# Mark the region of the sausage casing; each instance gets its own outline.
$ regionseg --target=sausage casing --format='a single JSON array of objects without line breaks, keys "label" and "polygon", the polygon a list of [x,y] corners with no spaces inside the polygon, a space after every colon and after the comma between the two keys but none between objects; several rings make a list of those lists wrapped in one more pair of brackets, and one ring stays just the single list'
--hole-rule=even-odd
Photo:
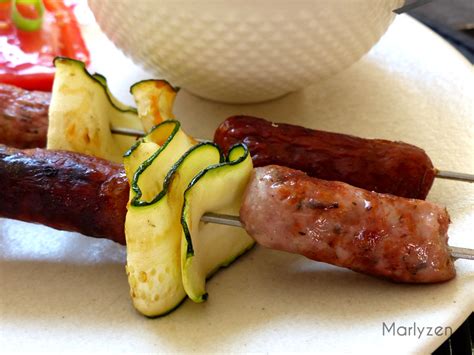
[{"label": "sausage casing", "polygon": [[0,217],[10,218],[47,225],[56,229],[79,232],[89,236],[107,238],[125,245],[124,225],[129,192],[129,186],[122,166],[101,159],[72,152],[37,149],[22,151],[0,145],[0,213]]},{"label": "sausage casing", "polygon": [[240,213],[241,220],[246,230],[260,244],[270,248],[301,254],[311,259],[345,267],[358,272],[381,277],[400,282],[415,283],[429,283],[445,281],[455,277],[455,271],[448,247],[447,231],[450,220],[446,209],[426,201],[402,198],[386,194],[380,194],[353,187],[344,183],[326,181],[312,178],[300,171],[278,166],[269,166],[254,169],[244,197]]},{"label": "sausage casing", "polygon": [[319,131],[288,124],[276,124],[263,119],[246,116],[235,116],[227,119],[216,129],[214,141],[226,151],[235,144],[242,142],[247,145],[251,153],[253,162],[256,167],[274,164],[304,171],[309,175],[321,179],[346,182],[351,185],[373,191],[411,198],[425,199],[432,185],[436,172],[430,159],[422,149],[405,143],[376,139],[365,139],[343,134]]},{"label": "sausage casing", "polygon": [[30,91],[4,84],[0,84],[0,144],[4,144],[9,146],[26,149],[25,148],[45,147],[48,127],[48,113],[51,94],[46,92],[34,91]]}]

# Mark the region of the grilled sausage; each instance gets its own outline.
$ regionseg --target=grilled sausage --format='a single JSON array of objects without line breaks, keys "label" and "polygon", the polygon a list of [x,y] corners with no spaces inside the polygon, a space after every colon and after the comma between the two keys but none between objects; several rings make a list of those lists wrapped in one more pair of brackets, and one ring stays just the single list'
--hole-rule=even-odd
[{"label": "grilled sausage", "polygon": [[376,139],[365,139],[347,135],[313,130],[289,124],[275,124],[263,119],[246,116],[235,116],[227,119],[216,130],[214,140],[225,151],[235,144],[242,142],[248,145],[255,167],[274,164],[301,170],[314,177],[327,180],[340,181],[368,190],[410,198],[425,199],[432,185],[436,172],[430,159],[422,149],[405,143]]},{"label": "grilled sausage", "polygon": [[11,85],[0,84],[0,144],[4,144],[10,146],[20,148],[26,148],[45,147],[48,125],[48,113],[51,94],[46,92],[24,90]]},{"label": "grilled sausage", "polygon": [[125,245],[124,226],[127,203],[129,195],[129,186],[122,166],[97,158],[72,152],[38,149],[22,151],[0,145],[0,212],[0,216],[47,225],[61,230],[76,231],[90,236],[107,238]]},{"label": "grilled sausage", "polygon": [[[405,197],[422,199],[426,198],[435,176],[436,171],[426,153],[417,147],[403,143],[383,140],[371,140],[340,134],[312,130],[287,124],[276,124],[257,118],[245,116],[235,116],[224,121],[216,131],[215,140],[226,152],[234,143],[244,142],[249,146],[255,166],[274,164],[286,166],[305,171],[311,176],[329,180],[343,181],[361,188]],[[10,85],[0,84],[0,143],[20,148],[46,147],[50,93],[24,90]]]},{"label": "grilled sausage", "polygon": [[[240,216],[246,230],[261,244],[268,247],[301,254],[313,259],[349,268],[353,270],[402,282],[436,282],[448,280],[456,275],[447,245],[447,233],[449,217],[445,209],[425,201],[408,199],[366,191],[338,182],[330,182],[311,178],[302,172],[277,166],[255,169],[244,197]],[[107,238],[125,245],[124,224],[129,193],[129,185],[121,166],[108,161],[72,152],[37,149],[24,151],[0,145],[0,216],[43,224],[59,229],[79,232],[90,236]]]},{"label": "grilled sausage", "polygon": [[447,211],[438,205],[426,201],[402,198],[390,195],[366,191],[340,182],[331,182],[312,178],[300,171],[277,166],[254,169],[244,197],[240,213],[241,220],[248,233],[260,244],[269,248],[301,254],[311,259],[345,267],[358,272],[381,277],[400,282],[417,283],[429,283],[445,281],[455,277],[455,270],[447,245],[447,232],[450,221]]}]

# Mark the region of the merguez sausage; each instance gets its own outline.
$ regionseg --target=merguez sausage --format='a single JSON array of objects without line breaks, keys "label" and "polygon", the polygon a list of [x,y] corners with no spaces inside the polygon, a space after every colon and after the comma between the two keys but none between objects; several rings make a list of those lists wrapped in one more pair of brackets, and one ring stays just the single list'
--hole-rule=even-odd
[{"label": "merguez sausage", "polygon": [[0,183],[2,187],[0,195],[0,216],[30,222],[39,223],[62,230],[79,232],[90,236],[110,239],[125,245],[124,226],[127,202],[129,197],[129,185],[122,166],[105,160],[72,152],[38,149],[22,151],[0,145]]},{"label": "merguez sausage", "polygon": [[319,131],[288,124],[276,124],[263,119],[246,116],[235,116],[227,119],[216,130],[214,140],[225,151],[235,144],[242,142],[248,146],[255,166],[259,167],[274,164],[304,171],[310,176],[333,181],[342,181],[354,186],[372,191],[410,198],[425,199],[432,185],[436,172],[430,159],[422,149],[405,143],[376,139],[365,139],[343,134]]}]

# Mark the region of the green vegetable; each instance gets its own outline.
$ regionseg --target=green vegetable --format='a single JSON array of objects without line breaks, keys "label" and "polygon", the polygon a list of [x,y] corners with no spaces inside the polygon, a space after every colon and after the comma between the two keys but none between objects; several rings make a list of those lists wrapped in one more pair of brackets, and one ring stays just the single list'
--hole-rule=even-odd
[{"label": "green vegetable", "polygon": [[165,120],[174,119],[172,111],[176,95],[179,89],[174,87],[165,80],[144,80],[133,85],[130,89],[130,91],[134,97],[142,123],[146,132],[148,131],[154,126]]},{"label": "green vegetable", "polygon": [[213,142],[196,143],[183,132],[178,121],[168,120],[154,127],[148,135],[137,142],[124,156],[125,170],[131,186],[125,229],[127,244],[127,272],[132,300],[136,309],[146,316],[157,316],[166,314],[180,304],[187,294],[193,301],[200,302],[206,299],[205,280],[222,266],[227,265],[253,245],[254,241],[242,229],[201,223],[199,218],[207,212],[238,214],[243,193],[252,169],[252,160],[245,145],[233,146],[226,161],[218,148]]},{"label": "green vegetable", "polygon": [[[42,26],[44,11],[44,6],[42,0],[13,0],[12,9],[12,20],[15,26],[19,29],[25,31],[31,32],[39,30]],[[34,19],[24,17],[18,9],[18,5],[33,5],[38,15],[38,17]]]},{"label": "green vegetable", "polygon": [[124,163],[127,176],[131,184],[129,205],[125,225],[125,231],[127,243],[127,271],[131,295],[135,308],[143,314],[149,316],[157,316],[165,314],[174,309],[186,296],[183,286],[181,274],[181,241],[182,229],[180,221],[185,190],[193,178],[202,170],[210,165],[219,163],[222,159],[219,149],[211,142],[194,145],[194,141],[183,133],[178,122],[170,119],[155,127],[148,136],[138,142],[125,156]]},{"label": "green vegetable", "polygon": [[254,240],[248,236],[244,230],[240,228],[204,223],[200,222],[202,215],[207,212],[211,212],[238,215],[242,197],[252,169],[252,160],[245,145],[237,145],[231,149],[227,161],[207,168],[195,177],[185,191],[184,198],[183,212],[181,218],[183,229],[181,245],[181,265],[184,289],[189,297],[196,302],[201,302],[207,298],[205,285],[206,279],[221,267],[226,266],[254,245]]},{"label": "green vegetable", "polygon": [[48,149],[68,150],[99,157],[121,163],[123,154],[135,142],[135,138],[112,134],[110,130],[110,126],[129,128],[138,130],[143,129],[136,110],[121,103],[110,94],[104,77],[98,74],[92,75],[85,69],[84,63],[72,59],[57,57],[54,62],[56,71],[49,112],[48,141],[47,145]]}]

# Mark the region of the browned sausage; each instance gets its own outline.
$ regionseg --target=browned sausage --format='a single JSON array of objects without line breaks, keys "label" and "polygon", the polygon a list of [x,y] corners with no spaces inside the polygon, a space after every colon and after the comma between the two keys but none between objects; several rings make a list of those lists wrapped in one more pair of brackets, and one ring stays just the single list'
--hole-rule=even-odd
[{"label": "browned sausage", "polygon": [[[455,276],[455,272],[447,247],[447,233],[449,217],[445,209],[425,201],[408,199],[366,191],[338,182],[331,182],[310,178],[302,172],[282,167],[256,168],[247,189],[241,211],[241,218],[245,228],[261,245],[302,254],[310,258],[350,268],[356,271],[404,282],[435,282],[447,280]],[[104,237],[125,245],[124,224],[129,191],[129,186],[122,167],[108,161],[72,152],[37,149],[24,151],[0,145],[0,216],[43,224],[62,230],[77,231],[90,236]]]},{"label": "browned sausage", "polygon": [[[428,193],[436,172],[429,158],[423,150],[408,144],[383,140],[369,140],[341,134],[317,131],[286,124],[275,124],[261,119],[245,116],[236,116],[225,120],[215,132],[215,141],[227,151],[234,143],[244,142],[249,146],[255,166],[263,166],[271,164],[283,165],[302,170],[315,177],[330,180],[343,181],[355,186],[379,192],[389,193],[404,197],[424,199]],[[25,90],[0,83],[0,143],[20,148],[45,147],[48,121],[49,93]]]},{"label": "browned sausage", "polygon": [[24,90],[10,85],[0,84],[0,144],[4,144],[10,146],[20,148],[26,148],[45,147],[48,127],[48,113],[51,94],[46,92]]},{"label": "browned sausage", "polygon": [[38,149],[22,151],[0,145],[0,216],[47,225],[61,230],[76,231],[90,236],[107,238],[125,245],[124,226],[127,202],[129,195],[129,186],[122,166],[97,158],[72,152]]},{"label": "browned sausage", "polygon": [[242,142],[248,146],[256,167],[274,164],[301,170],[314,177],[327,180],[340,181],[368,190],[410,198],[425,199],[432,185],[436,171],[426,153],[421,149],[405,143],[376,139],[365,139],[347,135],[313,130],[289,124],[276,124],[263,119],[246,116],[235,116],[227,119],[216,129],[214,141],[226,151],[234,144]]},{"label": "browned sausage", "polygon": [[284,167],[273,166],[254,169],[244,197],[240,213],[240,218],[247,232],[260,244],[266,247],[304,255],[308,258],[348,268],[358,272],[381,277],[400,282],[417,283],[429,283],[445,281],[455,277],[455,270],[448,248],[448,239],[447,232],[450,220],[446,209],[426,201],[402,198],[386,194],[380,194],[353,187],[344,183],[325,181],[310,177],[303,172]]}]

